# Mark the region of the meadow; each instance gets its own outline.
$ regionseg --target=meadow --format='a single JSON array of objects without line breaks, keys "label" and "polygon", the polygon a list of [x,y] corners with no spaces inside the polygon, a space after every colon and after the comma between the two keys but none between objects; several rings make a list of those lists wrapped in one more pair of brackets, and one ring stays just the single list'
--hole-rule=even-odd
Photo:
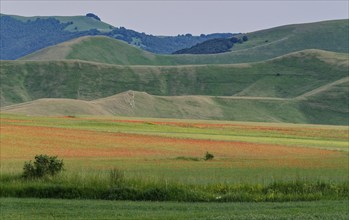
[{"label": "meadow", "polygon": [[[65,160],[67,173],[87,170],[91,173],[95,172],[99,174],[114,168],[124,171],[126,176],[133,177],[159,178],[189,183],[215,183],[219,182],[236,183],[268,183],[278,180],[291,180],[295,179],[317,181],[346,181],[348,172],[348,128],[344,126],[326,126],[283,124],[212,121],[178,120],[102,117],[32,117],[1,114],[1,146],[2,174],[17,174],[21,172],[24,161],[30,160],[37,154],[44,154],[55,155]],[[207,161],[201,160],[207,151],[215,156],[214,161]]]},{"label": "meadow", "polygon": [[[1,165],[0,190],[2,214],[6,219],[15,219],[21,216],[31,219],[45,218],[72,216],[64,207],[67,203],[79,210],[76,215],[96,204],[99,215],[106,217],[124,219],[125,215],[136,218],[139,213],[128,211],[137,207],[151,219],[197,218],[204,219],[216,217],[220,219],[229,219],[232,215],[239,219],[256,218],[266,218],[276,207],[290,211],[274,213],[270,218],[289,218],[293,216],[312,218],[317,215],[330,218],[345,219],[348,215],[345,202],[349,195],[348,172],[348,126],[304,125],[268,123],[142,118],[87,116],[71,116],[41,117],[6,114],[1,114]],[[31,160],[38,154],[56,155],[65,162],[65,170],[57,176],[38,179],[23,179],[21,175],[24,162]],[[336,212],[312,212],[315,206],[323,207],[323,210],[339,210]],[[116,202],[112,204],[102,200],[129,200],[145,202]],[[212,160],[203,160],[207,151],[215,156]],[[17,206],[22,208],[20,212],[13,214],[11,210]],[[93,219],[93,213],[84,212],[87,218]],[[188,207],[194,208],[195,212],[183,212]],[[33,214],[31,206],[37,206],[39,210]],[[232,211],[221,214],[228,206]],[[115,209],[119,210],[118,216],[113,215]],[[154,203],[148,201],[162,201],[162,203]],[[155,208],[163,211],[152,212]],[[66,201],[61,199],[80,199]],[[247,210],[236,213],[240,209]],[[187,202],[202,202],[200,204]]]}]

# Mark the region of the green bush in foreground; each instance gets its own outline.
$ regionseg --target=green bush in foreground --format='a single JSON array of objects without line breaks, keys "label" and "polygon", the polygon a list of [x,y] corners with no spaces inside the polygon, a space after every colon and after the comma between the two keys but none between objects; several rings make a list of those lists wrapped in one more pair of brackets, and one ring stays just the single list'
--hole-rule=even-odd
[{"label": "green bush in foreground", "polygon": [[63,170],[63,166],[64,166],[63,160],[58,160],[56,156],[41,155],[37,155],[36,154],[34,163],[31,162],[33,161],[25,162],[23,169],[23,174],[22,176],[27,179],[30,178],[38,178],[43,177],[48,175],[50,176],[54,176]]}]

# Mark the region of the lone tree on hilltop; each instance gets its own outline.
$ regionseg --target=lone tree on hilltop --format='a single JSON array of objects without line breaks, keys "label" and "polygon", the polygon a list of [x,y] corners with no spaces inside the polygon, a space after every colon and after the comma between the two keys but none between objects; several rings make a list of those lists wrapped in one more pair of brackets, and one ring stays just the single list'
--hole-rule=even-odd
[{"label": "lone tree on hilltop", "polygon": [[99,21],[101,21],[101,19],[96,15],[92,13],[88,13],[87,12],[86,17],[90,17],[95,19]]}]

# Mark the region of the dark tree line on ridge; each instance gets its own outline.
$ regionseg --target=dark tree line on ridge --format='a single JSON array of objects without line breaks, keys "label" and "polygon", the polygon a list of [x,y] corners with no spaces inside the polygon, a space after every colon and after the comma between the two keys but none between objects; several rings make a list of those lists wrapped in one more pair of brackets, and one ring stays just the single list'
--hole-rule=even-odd
[{"label": "dark tree line on ridge", "polygon": [[[108,32],[101,32],[97,29],[93,29],[86,31],[73,31],[73,32],[65,30],[68,25],[73,25],[73,22],[62,23],[58,20],[54,18],[37,18],[23,22],[11,16],[5,15],[0,15],[0,23],[1,27],[0,38],[1,51],[0,58],[2,60],[14,60],[43,48],[67,41],[82,36],[105,35],[113,38],[125,41],[128,43],[154,53],[166,54],[170,54],[178,50],[192,46],[210,39],[219,38],[226,38],[234,36],[230,33],[218,33],[196,36],[189,34],[174,36],[155,36],[130,30],[123,27],[117,28],[113,28]],[[85,16],[93,19],[100,20],[99,16],[89,13]]]}]

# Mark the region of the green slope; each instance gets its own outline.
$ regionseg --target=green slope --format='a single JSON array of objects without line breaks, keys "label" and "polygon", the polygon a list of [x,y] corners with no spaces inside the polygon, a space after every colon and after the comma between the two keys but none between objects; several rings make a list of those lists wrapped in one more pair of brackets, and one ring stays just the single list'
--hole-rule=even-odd
[{"label": "green slope", "polygon": [[[312,121],[317,121],[316,117],[321,117],[323,122],[327,124],[333,123],[344,124],[349,125],[348,109],[349,103],[349,76],[340,80],[339,80],[326,86],[321,87],[313,92],[309,92],[306,96],[304,101],[303,99],[300,106],[301,110],[307,114],[307,120]],[[335,118],[328,117],[332,114],[341,115],[341,117]]]},{"label": "green slope", "polygon": [[64,60],[77,59],[85,61],[91,61],[98,62],[105,61],[101,63],[128,65],[133,64],[156,64],[158,55],[153,54],[149,52],[141,50],[124,42],[103,36],[92,37],[88,36],[79,38],[50,47],[45,48],[34,53],[21,58],[20,60]]},{"label": "green slope", "polygon": [[[330,52],[315,50],[305,50],[266,61],[246,64],[200,65],[170,66],[122,66],[74,60],[50,61],[1,61],[1,100],[2,110],[30,114],[56,114],[69,115],[78,114],[107,115],[120,115],[154,117],[219,119],[247,121],[264,121],[306,123],[339,124],[347,124],[348,106],[348,71],[349,63],[348,54]],[[64,98],[80,100],[61,100],[47,99],[11,106],[11,104],[26,102],[42,98]],[[121,93],[129,90],[142,91],[147,93],[136,92],[133,102],[131,93]],[[87,102],[82,100],[92,100]]]},{"label": "green slope", "polygon": [[264,122],[277,122],[300,123],[345,125],[348,125],[348,108],[343,103],[348,103],[348,90],[349,78],[347,77],[336,85],[329,85],[328,91],[335,91],[341,94],[335,99],[323,99],[323,94],[317,94],[306,97],[288,99],[261,97],[224,97],[202,96],[158,96],[150,95],[144,92],[129,91],[105,98],[90,101],[86,101],[70,99],[41,99],[33,101],[4,107],[0,110],[3,112],[30,115],[45,115],[49,116],[66,115],[109,115],[168,118],[207,119]]},{"label": "green slope", "polygon": [[165,66],[120,66],[74,60],[66,61],[1,61],[1,105],[6,105],[43,98],[69,98],[87,100],[106,97],[129,90],[144,91],[153,95],[163,95],[167,96],[182,95],[243,96],[254,96],[288,98],[296,97],[319,87],[347,76],[348,60],[349,55],[315,50],[307,50],[276,58],[268,61],[248,64],[205,65]]},{"label": "green slope", "polygon": [[86,36],[66,42],[51,47],[45,48],[34,53],[21,58],[20,60],[56,60],[75,59],[87,61],[92,61],[111,64],[117,64],[128,65],[141,64],[154,65],[159,63],[159,56],[142,50],[133,46],[131,46],[125,42],[102,36],[96,36],[94,37]]},{"label": "green slope", "polygon": [[[24,60],[46,60],[69,59],[76,59],[113,64],[140,65],[168,65],[191,64],[224,64],[250,62],[265,60],[297,51],[307,49],[318,49],[337,52],[348,53],[349,47],[349,26],[347,18],[346,20],[338,20],[304,24],[290,25],[249,33],[247,33],[249,40],[243,44],[234,46],[232,51],[227,53],[204,55],[157,55],[146,52],[114,39],[103,37],[89,37],[72,41],[67,44],[65,43],[39,51],[22,58]],[[56,50],[60,51],[62,47],[66,47],[66,53],[58,53]]]}]

